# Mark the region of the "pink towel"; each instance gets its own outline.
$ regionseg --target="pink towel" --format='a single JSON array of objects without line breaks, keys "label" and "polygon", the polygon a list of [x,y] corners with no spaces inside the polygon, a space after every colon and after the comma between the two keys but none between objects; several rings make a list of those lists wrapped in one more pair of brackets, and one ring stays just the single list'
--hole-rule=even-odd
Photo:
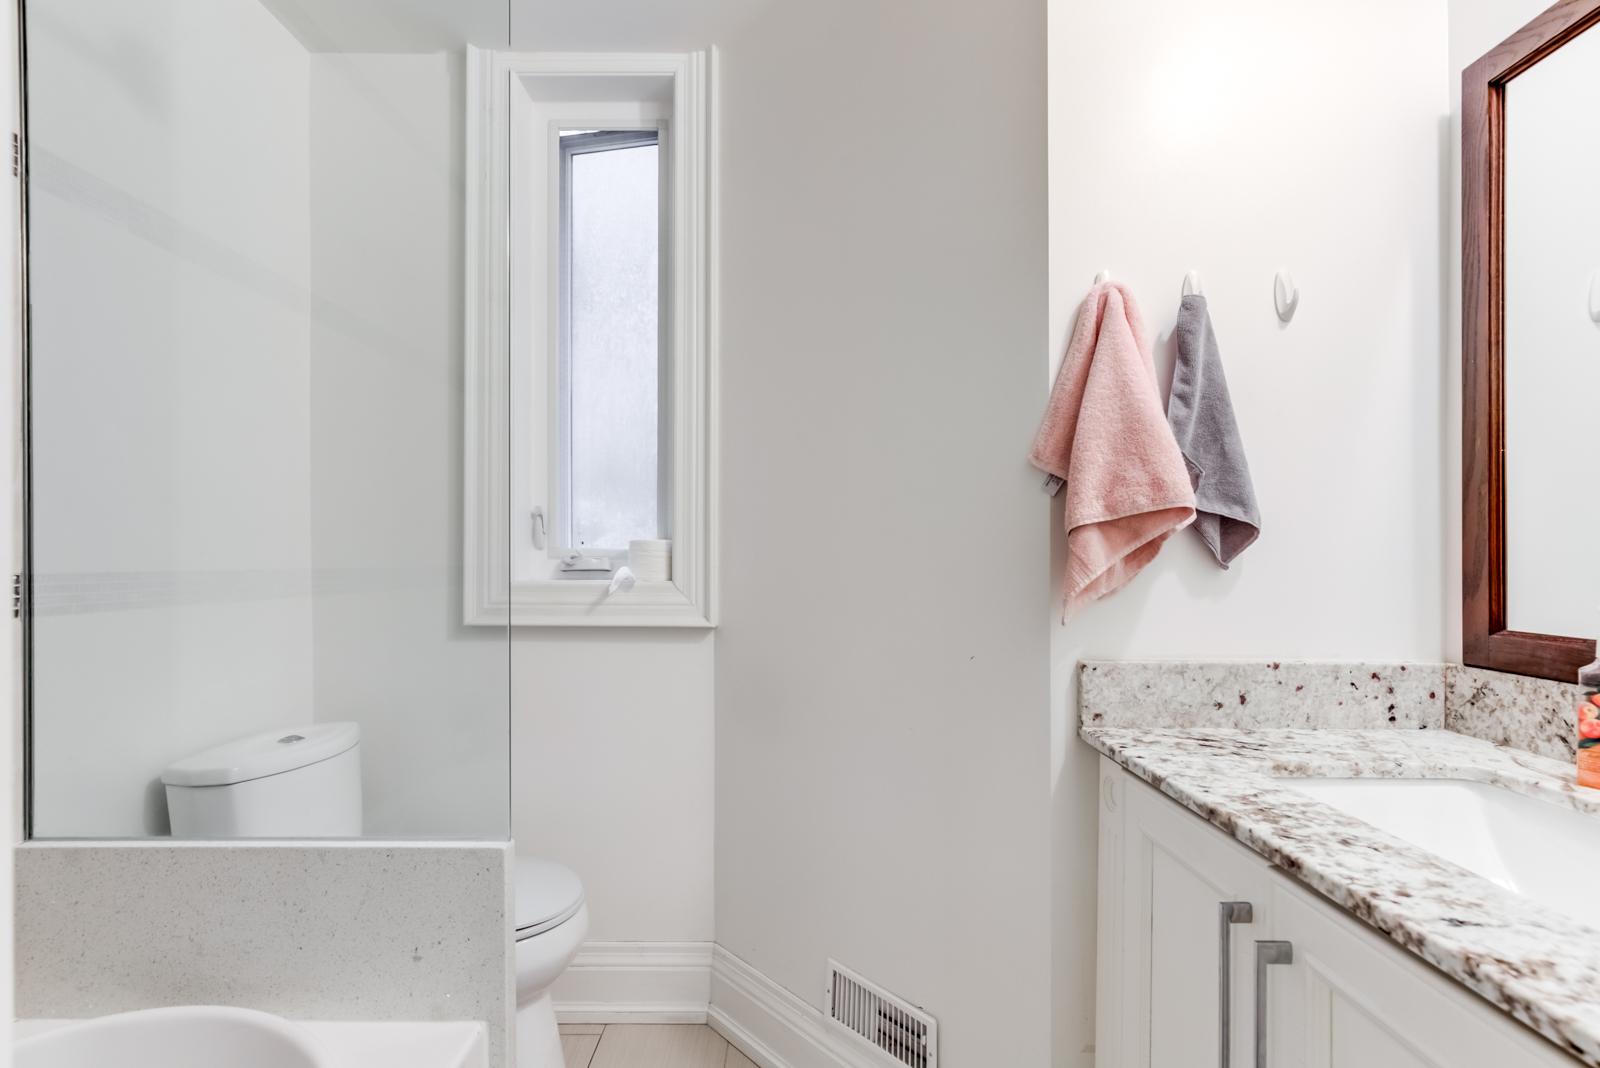
[{"label": "pink towel", "polygon": [[1082,306],[1031,455],[1032,464],[1065,481],[1065,525],[1068,537],[1064,619],[1085,605],[1124,586],[1157,555],[1164,540],[1193,521],[1195,500],[1187,469],[1163,411],[1143,323],[1130,291],[1118,282],[1095,284]]}]

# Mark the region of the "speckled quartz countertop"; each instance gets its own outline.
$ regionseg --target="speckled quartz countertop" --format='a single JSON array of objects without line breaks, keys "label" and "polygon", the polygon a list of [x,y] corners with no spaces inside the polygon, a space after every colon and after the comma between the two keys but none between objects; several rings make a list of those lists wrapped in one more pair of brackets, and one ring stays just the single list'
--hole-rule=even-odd
[{"label": "speckled quartz countertop", "polygon": [[1080,735],[1093,747],[1346,910],[1590,1064],[1600,1065],[1600,932],[1283,785],[1279,779],[1364,777],[1469,779],[1498,786],[1600,818],[1600,792],[1576,787],[1572,765],[1443,730],[1157,728],[1149,729],[1084,726]]}]

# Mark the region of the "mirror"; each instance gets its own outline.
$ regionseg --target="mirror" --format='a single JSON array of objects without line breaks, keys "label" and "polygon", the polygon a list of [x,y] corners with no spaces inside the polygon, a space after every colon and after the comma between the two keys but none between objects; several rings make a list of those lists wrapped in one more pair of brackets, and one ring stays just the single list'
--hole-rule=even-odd
[{"label": "mirror", "polygon": [[1600,4],[1564,2],[1553,7],[1466,71],[1463,80],[1464,658],[1471,665],[1575,682],[1577,667],[1592,660],[1600,627],[1600,501],[1583,489],[1600,453],[1589,404],[1600,392],[1600,197],[1594,196],[1600,149]]},{"label": "mirror", "polygon": [[[28,810],[32,837],[509,837],[509,629],[461,623],[463,152],[465,45],[506,46],[508,0],[29,0],[26,15],[29,367]],[[315,767],[329,775],[328,802],[307,817],[228,827],[206,822],[216,792]]]},{"label": "mirror", "polygon": [[1506,623],[1508,630],[1597,638],[1600,626],[1600,496],[1585,492],[1588,474],[1600,470],[1600,429],[1593,418],[1593,401],[1600,396],[1600,206],[1596,183],[1600,171],[1600,29],[1589,29],[1522,74],[1506,87],[1504,230],[1504,373],[1506,585]]}]

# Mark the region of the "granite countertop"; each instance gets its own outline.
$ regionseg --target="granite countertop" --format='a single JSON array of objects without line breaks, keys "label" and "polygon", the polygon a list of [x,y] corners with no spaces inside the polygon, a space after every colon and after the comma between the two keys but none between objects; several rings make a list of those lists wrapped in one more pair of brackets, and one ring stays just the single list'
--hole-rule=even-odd
[{"label": "granite countertop", "polygon": [[1123,728],[1084,726],[1080,735],[1093,747],[1330,900],[1591,1065],[1600,1065],[1600,932],[1275,781],[1295,777],[1453,778],[1480,781],[1600,817],[1600,792],[1576,787],[1573,765],[1442,730],[1347,729]]}]

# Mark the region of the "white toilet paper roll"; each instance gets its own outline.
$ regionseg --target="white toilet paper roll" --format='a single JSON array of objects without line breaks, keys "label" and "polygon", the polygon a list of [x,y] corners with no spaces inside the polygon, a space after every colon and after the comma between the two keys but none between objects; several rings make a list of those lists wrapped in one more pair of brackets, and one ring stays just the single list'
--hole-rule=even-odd
[{"label": "white toilet paper roll", "polygon": [[670,540],[635,540],[629,542],[629,566],[639,581],[669,581],[671,573],[670,564],[671,544]]}]

